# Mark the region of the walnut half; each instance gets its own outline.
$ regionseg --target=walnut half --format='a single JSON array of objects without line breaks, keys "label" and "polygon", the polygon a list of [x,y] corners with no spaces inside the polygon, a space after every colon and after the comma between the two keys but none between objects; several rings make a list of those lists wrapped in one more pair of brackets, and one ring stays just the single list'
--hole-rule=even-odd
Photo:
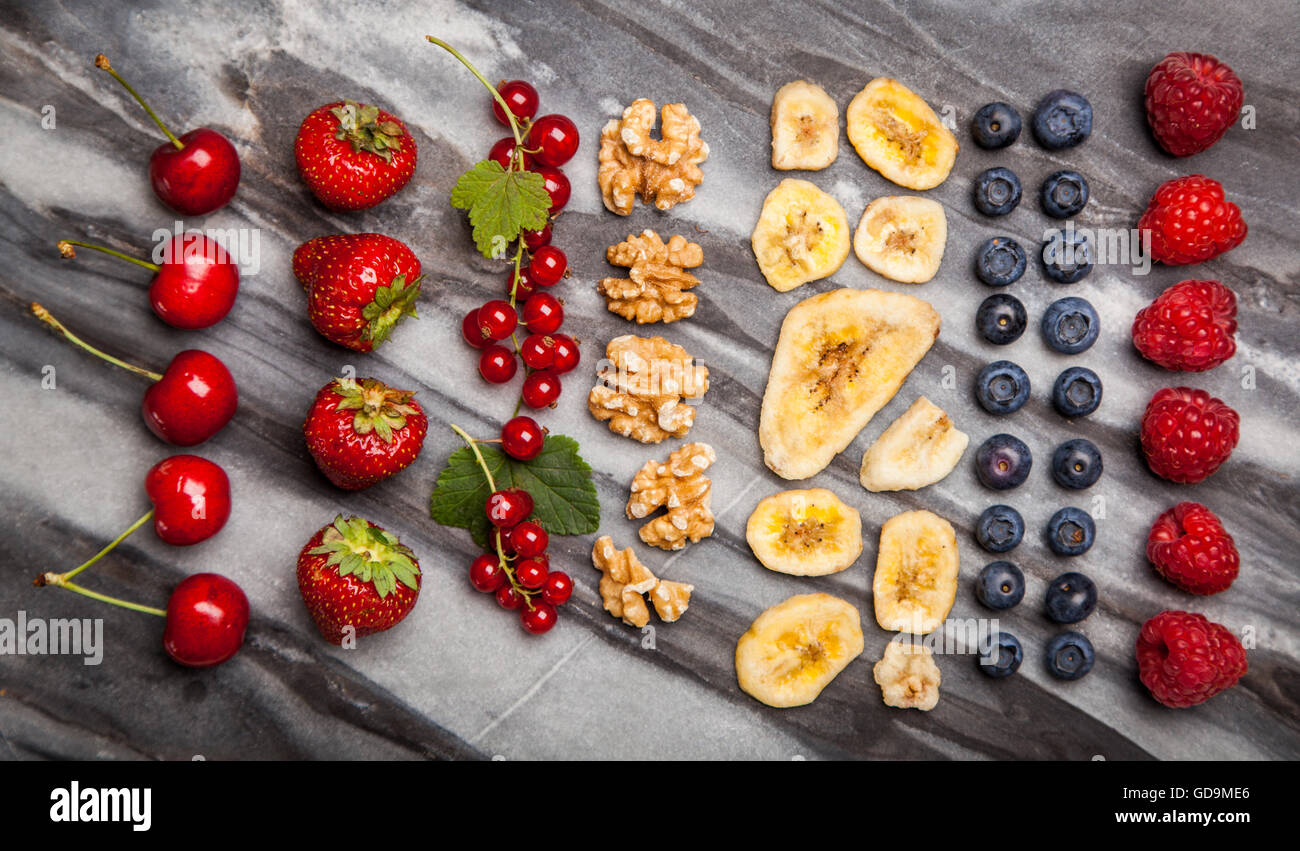
[{"label": "walnut half", "polygon": [[704,260],[701,247],[676,234],[666,243],[652,230],[647,229],[639,236],[632,236],[607,250],[607,261],[613,265],[629,268],[629,278],[606,277],[598,283],[597,289],[607,300],[608,309],[628,320],[634,320],[639,324],[659,322],[669,323],[694,315],[698,301],[697,295],[686,291],[699,284],[699,279],[685,269],[699,267]]},{"label": "walnut half", "polygon": [[663,507],[667,512],[655,517],[641,527],[639,534],[644,543],[666,550],[676,550],[711,535],[715,525],[711,507],[711,481],[703,474],[717,458],[711,445],[699,442],[686,444],[670,454],[666,463],[648,461],[634,477],[625,515],[630,519],[644,519]]},{"label": "walnut half", "polygon": [[660,580],[638,559],[631,547],[617,550],[609,536],[603,536],[595,542],[592,555],[594,566],[602,572],[599,588],[605,608],[610,614],[635,627],[643,627],[649,622],[649,610],[644,595],[649,593],[656,612],[664,622],[676,621],[688,607],[693,586],[685,583]]},{"label": "walnut half", "polygon": [[611,431],[644,443],[658,443],[668,437],[683,437],[693,425],[695,409],[683,400],[702,398],[708,388],[708,369],[693,363],[693,358],[682,348],[659,337],[647,338],[624,334],[607,344],[606,357],[598,371],[599,382],[590,391],[588,401],[589,412],[598,420],[608,422]]},{"label": "walnut half", "polygon": [[642,97],[624,109],[623,118],[610,120],[602,130],[599,154],[598,181],[606,208],[619,215],[630,215],[638,193],[643,202],[664,210],[694,197],[695,187],[702,182],[703,174],[698,165],[708,157],[709,146],[699,138],[700,124],[681,103],[665,105],[662,110],[661,139],[654,139],[651,135],[655,122],[655,103]]}]

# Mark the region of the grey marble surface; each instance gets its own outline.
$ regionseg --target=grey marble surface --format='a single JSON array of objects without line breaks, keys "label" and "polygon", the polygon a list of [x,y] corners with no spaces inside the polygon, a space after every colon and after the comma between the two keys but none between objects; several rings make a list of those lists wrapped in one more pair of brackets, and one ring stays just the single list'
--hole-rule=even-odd
[{"label": "grey marble surface", "polygon": [[[0,758],[491,758],[1300,758],[1299,493],[1296,233],[1298,228],[1296,4],[1279,0],[1208,18],[1200,2],[1124,4],[814,4],[792,15],[775,4],[679,3],[309,3],[223,0],[209,4],[3,3],[0,74],[0,446],[0,617],[104,617],[106,654],[97,668],[72,657],[0,656]],[[457,443],[448,422],[488,437],[512,409],[510,392],[484,385],[457,333],[463,313],[500,290],[505,273],[473,252],[463,215],[446,204],[453,180],[501,135],[473,78],[422,36],[447,37],[492,79],[527,77],[540,87],[544,109],[572,116],[584,143],[568,168],[574,194],[555,231],[577,274],[562,285],[569,326],[584,342],[584,362],[544,424],[578,438],[597,473],[605,531],[623,546],[636,538],[621,510],[634,470],[676,443],[647,448],[612,435],[584,411],[592,366],[607,339],[631,330],[595,293],[607,246],[647,226],[696,238],[705,251],[698,315],[660,331],[707,363],[714,380],[691,435],[720,449],[713,477],[718,533],[674,558],[640,547],[652,569],[697,587],[688,615],[656,631],[654,647],[602,611],[588,554],[594,536],[555,540],[552,557],[575,577],[578,591],[553,633],[534,639],[464,579],[474,549],[466,532],[435,526],[426,512],[433,479]],[[937,279],[917,289],[880,279],[851,257],[835,278],[778,295],[760,277],[747,240],[764,195],[782,176],[768,167],[768,105],[777,86],[802,76],[822,83],[843,107],[862,84],[881,74],[899,78],[937,108],[954,108],[962,147],[950,180],[927,194],[948,208],[948,251]],[[805,580],[766,572],[750,555],[742,533],[751,508],[785,484],[764,469],[756,437],[758,408],[781,318],[797,300],[839,285],[909,291],[933,302],[944,318],[942,336],[896,397],[810,486],[829,486],[863,513],[866,549],[855,567],[832,577]],[[24,312],[36,298],[98,345],[156,368],[182,347],[205,347],[231,364],[242,393],[237,419],[199,451],[230,471],[236,506],[227,528],[205,544],[177,551],[143,531],[94,569],[94,588],[161,604],[182,575],[214,569],[240,581],[254,606],[247,645],[234,661],[206,673],[179,669],[162,654],[158,621],[29,584],[34,573],[76,565],[147,509],[141,476],[170,450],[147,433],[137,413],[142,382],[62,344]],[[979,340],[971,316],[986,291],[970,273],[974,246],[1001,231],[1036,245],[1048,223],[1031,197],[1050,171],[1077,168],[1094,192],[1080,226],[1130,227],[1158,182],[1198,170],[1220,179],[1249,221],[1250,237],[1233,253],[1193,270],[1157,268],[1144,278],[1112,266],[1067,289],[1031,270],[1013,289],[1036,319],[1065,293],[1089,298],[1103,314],[1100,342],[1076,359],[1049,352],[1034,330],[1005,350]],[[871,617],[870,583],[880,523],[898,511],[924,506],[951,520],[959,532],[962,580],[953,617],[979,617],[971,580],[987,560],[969,534],[978,512],[996,500],[1019,506],[1031,529],[1015,557],[1029,576],[1027,602],[1002,620],[1026,644],[1023,671],[1006,682],[985,679],[969,657],[941,656],[942,700],[930,714],[885,708],[870,673],[888,638]],[[130,249],[176,221],[152,196],[144,170],[157,130],[90,60],[103,50],[178,130],[209,124],[236,140],[244,178],[232,205],[196,225],[257,229],[261,259],[227,321],[200,333],[168,329],[149,312],[139,271],[96,256],[61,262],[55,240],[82,236]],[[292,566],[303,541],[339,510],[362,514],[399,534],[419,554],[426,580],[418,607],[400,627],[343,652],[320,641],[299,599]],[[311,329],[287,261],[297,243],[327,232],[381,230],[413,246],[429,274],[419,312],[379,353],[362,357],[330,346]],[[400,476],[357,495],[338,492],[313,469],[298,428],[315,391],[345,365],[418,392],[433,420],[422,457]],[[297,178],[290,149],[299,120],[313,107],[342,95],[380,104],[402,116],[419,137],[420,166],[409,188],[375,210],[347,216],[324,212]],[[843,595],[863,611],[867,650],[809,707],[781,711],[753,702],[734,683],[734,641],[763,608],[809,590]],[[685,101],[712,147],[699,197],[664,216],[640,207],[625,221],[604,211],[595,184],[596,137],[603,122],[636,97]],[[1132,647],[1140,623],[1163,609],[1188,607],[1255,637],[1248,676],[1233,691],[1189,712],[1163,710],[1137,682]],[[1211,151],[1177,162],[1153,146],[1141,110],[1141,84],[1149,67],[1172,48],[1214,51],[1239,72],[1259,127],[1233,130]],[[1239,294],[1238,356],[1209,375],[1175,376],[1140,359],[1127,338],[1133,314],[1163,288],[1188,276],[1217,277]],[[1150,476],[1136,451],[1137,419],[1156,388],[1180,382],[1208,389],[1243,413],[1241,445],[1221,472],[1199,486],[1176,486]],[[967,457],[947,480],[919,492],[868,495],[856,482],[864,448],[921,393],[946,409],[973,440]],[[1236,537],[1244,567],[1231,591],[1206,600],[1188,597],[1156,577],[1141,553],[1150,521],[1188,497],[1211,505]],[[1079,149],[1049,154],[1027,138],[1000,154],[977,149],[964,127],[977,107],[1000,98],[1027,112],[1044,92],[1063,85],[1087,93],[1096,111],[1094,136]],[[1082,627],[1099,652],[1095,671],[1079,683],[1057,683],[1043,669],[1042,648],[1054,631],[1038,608],[1047,581],[1067,568],[1089,572],[1101,588],[1101,607]],[[1022,436],[1040,461],[1026,486],[1001,496],[980,488],[969,461],[975,444],[1002,429]],[[1023,364],[1036,387],[1030,405],[1006,420],[982,413],[969,389],[980,366],[1003,356]],[[1046,551],[1040,530],[1055,508],[1105,498],[1096,547],[1069,564]],[[868,200],[896,190],[863,164],[845,141],[832,168],[806,176],[838,197],[854,223]],[[1054,486],[1043,462],[1059,441],[1089,437],[1105,452],[1104,479],[1082,497]],[[1069,424],[1051,410],[1046,393],[1058,371],[1077,362],[1099,371],[1106,401],[1091,419]],[[1003,222],[980,218],[968,201],[972,176],[992,165],[1011,166],[1023,179],[1028,200]],[[41,389],[45,366],[55,366],[57,389]],[[55,107],[56,129],[41,129],[44,106]]]}]

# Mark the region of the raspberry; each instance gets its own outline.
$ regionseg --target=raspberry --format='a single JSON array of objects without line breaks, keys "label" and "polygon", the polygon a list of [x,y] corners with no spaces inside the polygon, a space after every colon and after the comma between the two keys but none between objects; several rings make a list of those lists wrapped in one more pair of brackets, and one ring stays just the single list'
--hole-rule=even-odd
[{"label": "raspberry", "polygon": [[1193,502],[1182,502],[1160,515],[1151,527],[1146,550],[1147,556],[1161,576],[1184,591],[1201,596],[1225,591],[1239,574],[1240,559],[1232,537],[1227,533],[1217,516],[1204,506]]},{"label": "raspberry", "polygon": [[1167,369],[1198,372],[1213,368],[1232,357],[1236,349],[1236,299],[1233,291],[1217,281],[1185,280],[1166,289],[1152,303],[1137,314],[1132,329],[1133,342],[1143,356]]},{"label": "raspberry", "polygon": [[1179,158],[1206,150],[1219,140],[1238,117],[1243,103],[1242,82],[1231,69],[1212,55],[1186,52],[1172,52],[1151,70],[1145,83],[1145,103],[1147,118],[1157,142],[1167,152]]},{"label": "raspberry", "polygon": [[1168,181],[1157,188],[1136,227],[1150,234],[1151,255],[1156,260],[1169,265],[1184,265],[1206,261],[1234,248],[1243,241],[1247,233],[1247,227],[1237,206],[1226,200],[1222,185],[1210,178],[1197,174]]},{"label": "raspberry", "polygon": [[1202,615],[1180,611],[1165,611],[1147,621],[1141,630],[1135,647],[1140,679],[1158,702],[1173,708],[1184,708],[1200,704],[1234,685],[1248,669],[1244,648],[1235,635],[1224,626],[1211,622]]},{"label": "raspberry", "polygon": [[1230,456],[1239,439],[1239,414],[1222,401],[1201,390],[1184,387],[1158,389],[1151,399],[1142,419],[1140,432],[1142,449],[1152,472],[1171,481],[1183,483],[1197,483],[1209,476]]}]

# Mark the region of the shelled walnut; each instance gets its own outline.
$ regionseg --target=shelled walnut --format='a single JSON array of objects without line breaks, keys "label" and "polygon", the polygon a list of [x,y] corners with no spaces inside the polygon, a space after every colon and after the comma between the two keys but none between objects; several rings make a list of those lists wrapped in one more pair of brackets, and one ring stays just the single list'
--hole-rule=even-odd
[{"label": "shelled walnut", "polygon": [[630,519],[644,519],[663,507],[668,512],[653,518],[641,527],[639,534],[644,543],[666,550],[676,550],[711,535],[714,529],[714,519],[711,509],[711,481],[703,474],[717,458],[711,445],[696,442],[684,445],[670,455],[666,463],[648,461],[634,477],[625,515]]},{"label": "shelled walnut", "polygon": [[694,421],[695,409],[683,400],[702,398],[708,388],[708,369],[693,363],[693,359],[686,350],[660,337],[647,338],[625,335],[610,341],[606,349],[606,358],[598,372],[599,381],[589,393],[588,408],[597,420],[608,422],[611,431],[644,443],[658,443],[670,436],[681,437],[688,432]]},{"label": "shelled walnut", "polygon": [[644,596],[648,592],[659,618],[666,622],[674,622],[687,610],[693,586],[685,583],[660,580],[637,558],[632,548],[617,550],[609,536],[603,536],[594,543],[592,557],[594,566],[602,572],[599,589],[606,610],[612,615],[635,627],[643,627],[649,622],[649,609]]},{"label": "shelled walnut", "polygon": [[697,295],[686,291],[701,283],[698,278],[685,269],[699,267],[703,261],[702,248],[679,235],[671,236],[666,244],[653,230],[647,229],[639,236],[631,236],[607,250],[607,261],[613,265],[629,268],[629,278],[606,277],[598,283],[597,289],[607,300],[608,309],[628,320],[634,320],[640,324],[659,322],[670,323],[693,315],[698,302]]},{"label": "shelled walnut", "polygon": [[599,154],[598,181],[606,208],[619,215],[630,215],[638,193],[643,202],[664,210],[694,197],[695,187],[702,182],[703,174],[698,164],[708,158],[709,146],[700,139],[700,123],[681,103],[665,105],[662,110],[661,139],[654,139],[651,135],[655,122],[655,103],[642,97],[625,108],[622,119],[611,119],[602,130]]}]

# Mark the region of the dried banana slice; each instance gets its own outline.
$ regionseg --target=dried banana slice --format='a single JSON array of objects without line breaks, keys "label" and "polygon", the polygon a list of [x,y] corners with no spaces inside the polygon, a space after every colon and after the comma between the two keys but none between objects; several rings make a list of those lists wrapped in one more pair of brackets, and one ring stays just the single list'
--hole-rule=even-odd
[{"label": "dried banana slice", "polygon": [[867,205],[854,236],[853,247],[858,258],[872,270],[889,279],[905,283],[924,283],[932,279],[939,269],[945,251],[947,230],[945,209],[942,204],[934,200],[912,196],[885,196],[874,200]]},{"label": "dried banana slice", "polygon": [[827,277],[840,269],[850,250],[850,229],[844,209],[834,198],[809,181],[787,178],[767,195],[758,221],[751,235],[751,245],[761,271],[770,285],[778,291],[785,292],[805,283]]},{"label": "dried banana slice", "polygon": [[867,490],[874,492],[918,489],[942,480],[955,468],[969,442],[968,436],[957,429],[945,412],[922,395],[882,433],[864,454],[860,470],[860,482]]},{"label": "dried banana slice", "polygon": [[794,81],[779,88],[773,99],[770,121],[772,136],[772,167],[779,170],[821,170],[832,164],[838,155],[839,125],[839,112],[837,104],[821,86],[805,81]]},{"label": "dried banana slice", "polygon": [[742,690],[766,705],[783,708],[805,705],[815,700],[821,692],[865,648],[858,609],[842,599],[820,593],[794,596],[762,613],[738,641],[735,658],[738,681]]},{"label": "dried banana slice", "polygon": [[887,644],[883,658],[872,668],[875,682],[881,686],[883,702],[887,705],[902,709],[913,708],[928,712],[938,704],[941,679],[940,671],[934,660],[931,648],[909,642],[892,640]]},{"label": "dried banana slice", "polygon": [[927,510],[915,510],[899,514],[886,521],[882,528],[873,585],[876,621],[883,629],[914,634],[929,634],[943,623],[954,603],[958,583],[959,559],[955,531],[949,522]]},{"label": "dried banana slice", "polygon": [[940,185],[950,174],[958,149],[957,140],[926,102],[895,79],[878,78],[873,80],[853,98],[846,112],[847,134],[856,151],[866,164],[894,183],[915,190],[925,190]]},{"label": "dried banana slice", "polygon": [[941,318],[930,304],[913,296],[874,290],[839,289],[805,299],[790,310],[782,324],[762,404],[759,435],[767,466],[785,479],[805,479],[825,468],[892,397],[938,336]]},{"label": "dried banana slice", "polygon": [[831,491],[825,489],[786,490],[763,499],[749,517],[746,532],[747,541],[758,560],[769,570],[796,576],[820,576],[838,572],[851,566],[861,554],[863,548],[860,512],[843,502]]}]

